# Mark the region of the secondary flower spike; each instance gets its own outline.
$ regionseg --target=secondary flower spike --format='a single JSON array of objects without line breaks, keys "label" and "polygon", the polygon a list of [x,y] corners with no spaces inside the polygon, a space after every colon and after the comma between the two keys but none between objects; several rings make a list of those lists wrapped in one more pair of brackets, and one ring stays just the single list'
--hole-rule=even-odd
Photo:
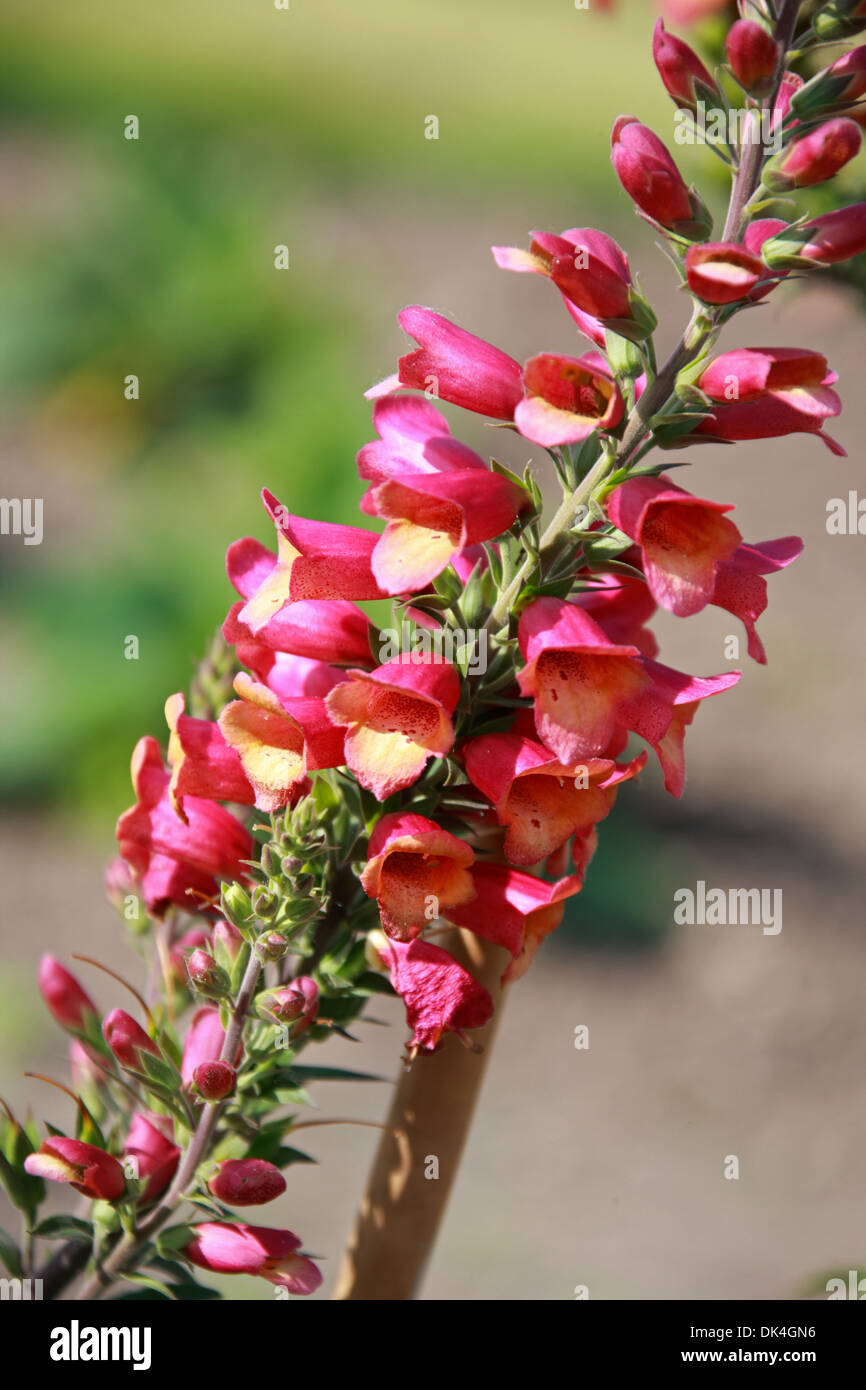
[{"label": "secondary flower spike", "polygon": [[612,523],[640,546],[641,564],[654,599],[661,606],[682,617],[695,613],[711,602],[719,565],[733,554],[742,539],[739,531],[724,515],[732,506],[695,497],[676,485],[662,478],[643,477],[628,480],[612,491],[607,500],[607,509]]},{"label": "secondary flower spike", "polygon": [[402,941],[409,941],[440,915],[447,915],[447,910],[469,901],[475,894],[469,870],[474,858],[473,850],[466,842],[447,832],[425,817],[410,813],[397,813],[381,818],[370,839],[367,862],[361,876],[361,884],[368,896],[378,901],[382,926],[389,936]]},{"label": "secondary flower spike", "polygon": [[426,652],[419,663],[416,653],[405,653],[369,672],[349,671],[350,680],[335,687],[324,700],[332,722],[345,729],[345,761],[361,783],[381,801],[417,780],[431,756],[445,757],[455,742],[451,717],[460,695],[460,681],[455,667]]}]

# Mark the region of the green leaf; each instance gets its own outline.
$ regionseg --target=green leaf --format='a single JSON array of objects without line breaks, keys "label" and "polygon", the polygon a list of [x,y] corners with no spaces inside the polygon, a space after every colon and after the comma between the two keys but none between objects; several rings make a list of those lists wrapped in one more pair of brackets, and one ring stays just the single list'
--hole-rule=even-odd
[{"label": "green leaf", "polygon": [[194,1233],[194,1228],[184,1223],[164,1229],[156,1239],[156,1246],[160,1254],[182,1250],[192,1240]]},{"label": "green leaf", "polygon": [[181,1078],[180,1073],[174,1065],[145,1051],[140,1051],[140,1057],[145,1076],[159,1087],[164,1088],[171,1096],[179,1091],[181,1084]]},{"label": "green leaf", "polygon": [[146,1274],[126,1272],[122,1276],[125,1281],[138,1285],[145,1289],[154,1292],[162,1297],[173,1301],[177,1295],[175,1288]]},{"label": "green leaf", "polygon": [[0,1179],[14,1205],[20,1210],[30,1213],[34,1212],[45,1196],[45,1188],[43,1180],[27,1173],[23,1167],[23,1155],[19,1164],[10,1163],[5,1154],[0,1153]]},{"label": "green leaf", "polygon": [[92,1238],[92,1228],[89,1222],[64,1214],[56,1214],[43,1219],[33,1230],[32,1235],[42,1239],[58,1239],[78,1241],[90,1243]]},{"label": "green leaf", "polygon": [[[320,1080],[356,1080],[381,1082],[390,1079],[382,1076],[342,1068],[314,1065],[294,1064],[291,1069],[294,1076],[302,1078],[307,1081]],[[382,978],[374,975],[375,979]]]},{"label": "green leaf", "polygon": [[0,1259],[12,1277],[23,1278],[24,1274],[19,1247],[16,1243],[4,1230],[0,1229]]},{"label": "green leaf", "polygon": [[285,1105],[298,1105],[308,1107],[317,1108],[315,1103],[303,1087],[274,1087],[273,1094],[279,1103]]}]

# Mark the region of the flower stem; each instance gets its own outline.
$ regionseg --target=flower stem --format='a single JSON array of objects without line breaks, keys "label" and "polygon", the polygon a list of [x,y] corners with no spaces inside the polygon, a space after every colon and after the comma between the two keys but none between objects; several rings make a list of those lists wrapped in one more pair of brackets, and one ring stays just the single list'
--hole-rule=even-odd
[{"label": "flower stem", "polygon": [[[224,1102],[206,1104],[170,1187],[156,1207],[132,1233],[122,1238],[106,1261],[93,1273],[78,1295],[80,1301],[98,1299],[123,1272],[143,1244],[163,1226],[183,1200],[202,1161],[206,1158]],[[255,955],[251,955],[236,999],[219,1058],[233,1065],[246,1020],[258,983],[262,967]]]}]

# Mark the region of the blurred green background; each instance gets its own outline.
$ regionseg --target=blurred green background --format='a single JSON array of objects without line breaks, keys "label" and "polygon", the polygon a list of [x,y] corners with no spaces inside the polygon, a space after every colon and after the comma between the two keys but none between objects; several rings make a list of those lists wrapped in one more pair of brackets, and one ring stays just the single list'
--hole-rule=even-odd
[{"label": "blurred green background", "polygon": [[[561,4],[453,0],[435,4],[294,0],[287,12],[266,4],[77,2],[39,7],[11,0],[0,22],[0,85],[4,110],[0,370],[7,492],[45,496],[45,540],[41,549],[3,546],[4,648],[13,678],[5,685],[0,723],[0,797],[59,803],[99,819],[128,801],[128,754],[141,731],[161,732],[164,695],[186,684],[190,664],[230,601],[221,559],[229,541],[246,532],[270,539],[257,492],[266,483],[301,515],[357,521],[355,452],[371,430],[363,389],[391,369],[402,338],[393,320],[407,297],[432,302],[425,262],[454,255],[456,221],[463,267],[504,301],[515,286],[492,268],[483,234],[473,232],[487,207],[503,210],[500,239],[523,238],[529,226],[631,218],[607,160],[607,135],[623,96],[649,117],[670,113],[646,56],[652,13],[640,0],[614,18]],[[292,268],[274,270],[273,249],[288,244]],[[140,660],[123,659],[125,635],[139,636]],[[140,378],[140,400],[124,399],[124,378]],[[140,118],[140,139],[123,138],[127,114]],[[520,356],[534,350],[517,329],[509,346]],[[428,114],[440,119],[439,140],[423,137]]]}]

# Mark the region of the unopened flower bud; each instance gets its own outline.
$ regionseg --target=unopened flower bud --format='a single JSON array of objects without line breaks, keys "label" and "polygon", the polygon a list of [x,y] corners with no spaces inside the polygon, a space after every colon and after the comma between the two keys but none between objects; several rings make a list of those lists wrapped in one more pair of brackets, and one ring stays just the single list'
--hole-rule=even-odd
[{"label": "unopened flower bud", "polygon": [[200,948],[192,952],[187,962],[187,969],[190,981],[195,991],[210,998],[219,999],[228,996],[231,988],[229,976],[216,962],[208,952]]},{"label": "unopened flower bud", "polygon": [[700,58],[687,43],[665,30],[663,19],[658,19],[653,36],[653,58],[666,90],[679,107],[695,111],[699,98],[718,95],[716,85]]},{"label": "unopened flower bud", "polygon": [[213,929],[212,942],[216,956],[223,955],[229,962],[234,962],[244,947],[244,938],[233,923],[225,921],[218,921]]},{"label": "unopened flower bud", "polygon": [[766,95],[771,89],[779,54],[779,46],[768,31],[755,21],[739,19],[731,27],[725,41],[725,49],[729,64],[740,85],[747,91],[757,96]]},{"label": "unopened flower bud", "polygon": [[252,909],[249,894],[237,883],[233,883],[223,888],[221,898],[221,905],[223,914],[226,919],[241,930],[247,925],[252,914]]},{"label": "unopened flower bud", "polygon": [[183,934],[170,948],[170,956],[172,980],[179,987],[185,988],[188,984],[187,963],[187,957],[190,952],[200,947],[207,947],[209,940],[207,933],[199,929],[193,929]]},{"label": "unopened flower bud", "polygon": [[233,1093],[236,1083],[236,1072],[229,1063],[218,1060],[200,1063],[193,1072],[194,1087],[204,1100],[212,1102],[220,1101]]},{"label": "unopened flower bud", "polygon": [[38,971],[38,986],[43,999],[54,1018],[63,1028],[73,1032],[86,1032],[88,1020],[98,1018],[97,1009],[77,980],[55,957],[46,954],[41,959]]},{"label": "unopened flower bud", "polygon": [[121,1067],[140,1073],[144,1072],[140,1054],[147,1053],[160,1058],[160,1051],[156,1044],[134,1019],[123,1009],[115,1009],[105,1019],[103,1025],[103,1035],[114,1056]]},{"label": "unopened flower bud", "polygon": [[318,1013],[318,987],[313,979],[301,976],[284,986],[260,993],[255,1000],[256,1011],[265,1021],[280,1024],[291,1024],[290,1037],[297,1037],[312,1024]]},{"label": "unopened flower bud", "polygon": [[866,27],[866,0],[831,0],[831,3],[822,6],[811,19],[812,27],[820,39],[827,40],[851,35]]},{"label": "unopened flower bud", "polygon": [[216,1173],[208,1180],[208,1187],[213,1196],[231,1206],[243,1207],[264,1204],[280,1196],[286,1189],[286,1180],[275,1164],[259,1159],[227,1160],[220,1163]]},{"label": "unopened flower bud", "polygon": [[824,123],[771,160],[766,167],[763,177],[764,186],[772,192],[786,192],[793,188],[808,187],[831,178],[859,152],[862,138],[859,126],[848,118],[841,117]]},{"label": "unopened flower bud", "polygon": [[252,898],[252,911],[255,916],[264,920],[271,916],[276,912],[278,905],[278,898],[264,885],[259,885],[255,888]]},{"label": "unopened flower bud", "polygon": [[286,940],[280,933],[273,931],[264,933],[255,940],[253,948],[256,957],[263,962],[280,960],[286,953],[288,949],[288,944]]}]

